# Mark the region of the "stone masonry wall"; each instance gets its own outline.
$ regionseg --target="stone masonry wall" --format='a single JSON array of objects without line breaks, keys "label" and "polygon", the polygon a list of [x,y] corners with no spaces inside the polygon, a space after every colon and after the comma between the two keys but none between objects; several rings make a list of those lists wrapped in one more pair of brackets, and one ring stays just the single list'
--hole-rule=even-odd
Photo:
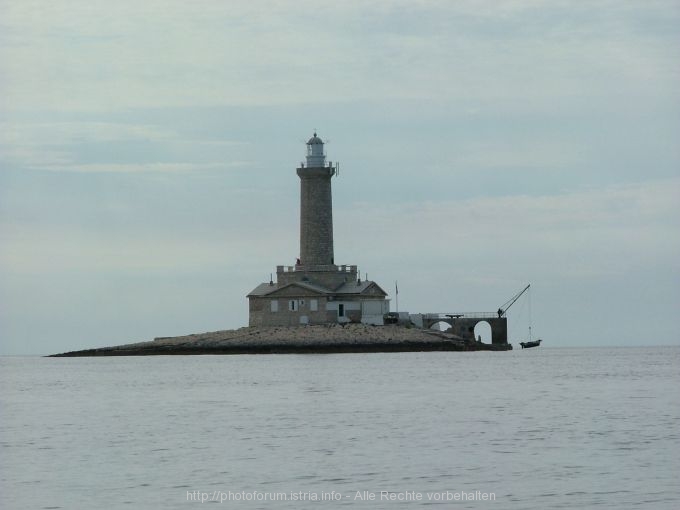
[{"label": "stone masonry wall", "polygon": [[[296,298],[292,297],[278,298],[278,312],[271,312],[271,304],[272,298],[265,297],[261,298],[255,297],[250,298],[249,326],[253,327],[258,326],[262,327],[271,326],[300,326],[300,316],[307,317],[308,324],[321,324],[328,323],[330,318],[326,308],[327,302],[325,298],[300,296]],[[318,305],[316,311],[312,311],[310,305],[310,299],[316,299]],[[289,306],[289,300],[296,300],[296,310],[290,310]],[[331,314],[336,318],[336,313]]]},{"label": "stone masonry wall", "polygon": [[330,270],[320,271],[307,270],[304,266],[297,266],[295,271],[289,271],[277,270],[277,281],[280,286],[295,282],[304,282],[324,287],[333,290],[348,282],[355,282],[358,276],[356,266],[345,266],[344,272],[341,266],[327,266]]},{"label": "stone masonry wall", "polygon": [[330,265],[334,264],[331,180],[335,170],[330,167],[322,167],[310,168],[302,167],[297,169],[297,173],[301,181],[300,208],[300,258],[303,266]]}]

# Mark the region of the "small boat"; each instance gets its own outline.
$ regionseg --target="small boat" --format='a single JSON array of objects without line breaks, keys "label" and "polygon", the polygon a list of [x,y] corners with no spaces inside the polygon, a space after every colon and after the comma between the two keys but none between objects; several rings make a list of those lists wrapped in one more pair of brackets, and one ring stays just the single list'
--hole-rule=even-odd
[{"label": "small boat", "polygon": [[[539,347],[542,341],[541,339],[532,340],[532,330],[531,307],[531,292],[527,293],[528,309],[528,318],[529,322],[528,333],[528,341],[524,342],[518,342],[522,349],[528,348]],[[526,291],[530,289],[530,285],[527,285],[519,294],[510,301],[510,306]],[[500,308],[498,312],[500,318],[503,314],[503,310],[504,306],[506,310],[510,307],[504,305]]]}]

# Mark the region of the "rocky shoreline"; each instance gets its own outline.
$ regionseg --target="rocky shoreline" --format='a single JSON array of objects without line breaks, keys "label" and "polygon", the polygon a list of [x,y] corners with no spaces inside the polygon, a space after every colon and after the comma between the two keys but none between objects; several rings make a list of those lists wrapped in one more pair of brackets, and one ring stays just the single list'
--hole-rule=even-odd
[{"label": "rocky shoreline", "polygon": [[401,352],[442,351],[511,350],[512,345],[498,346],[477,342],[467,343],[461,338],[447,333],[397,325],[377,326],[358,324],[334,324],[291,327],[251,327],[174,337],[159,337],[152,341],[75,351],[51,355],[51,357],[112,356],[221,354],[328,353]]}]

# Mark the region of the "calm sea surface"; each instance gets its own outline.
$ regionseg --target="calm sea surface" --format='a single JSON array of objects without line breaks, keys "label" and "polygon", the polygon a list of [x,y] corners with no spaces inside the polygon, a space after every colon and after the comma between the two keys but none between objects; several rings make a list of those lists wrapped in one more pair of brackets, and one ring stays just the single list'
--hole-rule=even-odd
[{"label": "calm sea surface", "polygon": [[182,508],[201,507],[201,499],[224,508],[314,509],[352,506],[374,509],[425,507],[450,508],[546,509],[551,508],[680,509],[680,347],[553,349],[543,348],[497,353],[441,353],[73,358],[0,358],[0,507],[4,509]]}]

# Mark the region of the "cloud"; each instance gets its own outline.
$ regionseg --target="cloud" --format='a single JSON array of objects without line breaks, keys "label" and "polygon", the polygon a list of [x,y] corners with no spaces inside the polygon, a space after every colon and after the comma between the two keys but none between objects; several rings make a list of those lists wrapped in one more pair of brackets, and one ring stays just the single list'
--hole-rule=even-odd
[{"label": "cloud", "polygon": [[[55,121],[35,123],[24,122],[0,123],[0,160],[5,168],[16,168],[28,170],[80,172],[96,173],[107,172],[183,172],[247,167],[253,165],[251,161],[235,159],[234,151],[239,152],[248,144],[240,141],[223,139],[210,135],[199,136],[193,133],[181,133],[174,129],[157,124],[146,124],[81,121]],[[138,161],[115,162],[110,160],[124,157],[126,153],[133,154],[141,152],[131,150],[130,145],[147,147],[137,157]],[[169,161],[145,161],[154,155],[159,158],[183,159],[185,162]],[[101,161],[82,162],[86,154]]]},{"label": "cloud", "polygon": [[165,274],[177,276],[189,273],[203,274],[207,277],[212,273],[224,273],[228,268],[241,267],[259,273],[268,272],[273,269],[262,262],[259,266],[256,261],[265,258],[268,251],[280,249],[282,244],[276,235],[248,235],[247,229],[225,223],[221,230],[211,228],[209,232],[200,226],[185,226],[172,234],[165,231],[155,232],[150,229],[128,229],[124,231],[108,228],[62,226],[56,229],[38,224],[10,224],[4,223],[1,228],[3,247],[0,251],[0,271],[18,275],[78,275],[81,279],[93,274],[106,274],[115,280],[116,275],[141,273],[148,274]]},{"label": "cloud", "polygon": [[580,152],[580,148],[575,142],[566,140],[552,140],[548,138],[524,137],[518,139],[504,139],[468,141],[460,146],[455,153],[447,154],[442,158],[441,167],[450,171],[451,168],[473,168],[477,171],[494,170],[512,171],[517,169],[550,171],[556,169],[576,168],[584,163],[584,157]]},{"label": "cloud", "polygon": [[330,4],[315,2],[264,2],[203,2],[199,5],[182,2],[107,3],[74,1],[55,4],[44,3],[32,9],[23,2],[6,7],[6,43],[0,52],[6,78],[6,109],[34,109],[95,111],[149,107],[323,103],[334,97],[348,101],[413,99],[463,103],[509,110],[569,108],[565,102],[589,101],[593,107],[608,105],[600,100],[611,94],[652,98],[671,95],[679,79],[672,66],[677,54],[666,35],[652,37],[676,9],[664,2],[639,4],[610,2],[575,7],[573,2],[397,2],[346,2]]},{"label": "cloud", "polygon": [[57,145],[84,141],[103,142],[143,139],[148,140],[164,140],[177,139],[177,132],[156,124],[132,124],[109,122],[82,121],[22,122],[0,122],[0,129],[2,133],[0,140],[4,145],[42,145],[46,143]]},{"label": "cloud", "polygon": [[30,168],[36,170],[63,172],[102,173],[124,173],[147,172],[192,172],[208,170],[223,170],[227,168],[243,168],[251,165],[251,163],[246,161],[234,161],[227,163],[201,164],[187,163],[147,163],[141,164],[137,163],[123,164],[75,164],[35,165]]},{"label": "cloud", "polygon": [[95,143],[133,141],[183,143],[214,145],[229,147],[244,145],[243,141],[208,137],[198,138],[194,135],[180,132],[176,129],[158,124],[140,124],[136,122],[127,123],[119,122],[96,122],[84,120],[77,121],[23,122],[0,122],[0,143],[7,148],[15,146],[57,146],[81,143]]},{"label": "cloud", "polygon": [[[393,266],[403,260],[413,261],[423,273],[424,267],[443,268],[463,279],[470,277],[470,268],[491,278],[530,274],[545,279],[624,278],[629,272],[644,270],[652,266],[678,271],[680,256],[680,178],[617,186],[602,189],[538,196],[483,197],[466,200],[403,204],[377,208],[369,204],[357,204],[341,213],[343,218],[338,234],[348,245],[358,229],[346,227],[358,224],[366,225],[361,234],[375,246],[382,246],[380,253],[362,252],[362,244],[354,241],[356,251],[351,258],[368,258],[367,265],[382,266],[388,261]],[[404,238],[414,242],[403,243]],[[342,247],[343,240],[335,243]]]}]

